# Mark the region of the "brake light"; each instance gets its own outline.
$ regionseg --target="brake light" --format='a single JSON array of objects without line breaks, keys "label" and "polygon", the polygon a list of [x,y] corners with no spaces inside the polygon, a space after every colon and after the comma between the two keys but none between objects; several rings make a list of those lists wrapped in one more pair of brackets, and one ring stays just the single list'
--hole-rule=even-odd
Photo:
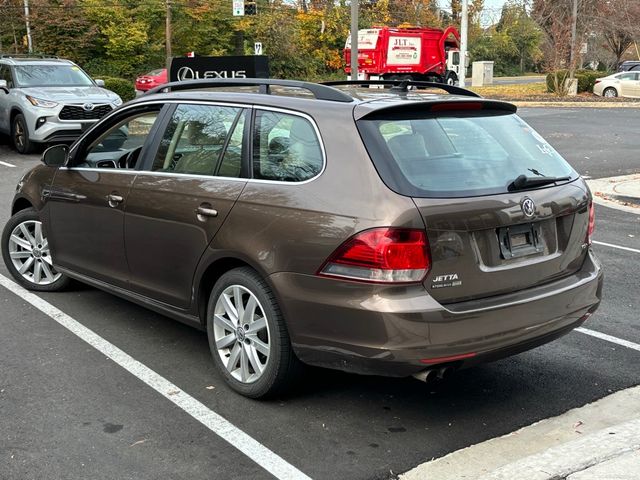
[{"label": "brake light", "polygon": [[329,258],[318,272],[318,275],[345,278],[366,282],[383,283],[405,283],[421,281],[427,273],[431,265],[429,248],[425,230],[412,229],[390,228],[385,227],[363,231],[344,242]]},{"label": "brake light", "polygon": [[600,79],[596,79],[595,82],[595,84],[601,83],[601,80]]},{"label": "brake light", "polygon": [[471,110],[479,110],[483,108],[483,104],[480,102],[449,102],[447,103],[441,103],[433,105],[430,109],[432,111],[448,111]]},{"label": "brake light", "polygon": [[593,202],[591,202],[589,208],[589,218],[588,225],[587,238],[586,240],[588,245],[592,245],[592,236],[594,232],[595,228],[595,210]]}]

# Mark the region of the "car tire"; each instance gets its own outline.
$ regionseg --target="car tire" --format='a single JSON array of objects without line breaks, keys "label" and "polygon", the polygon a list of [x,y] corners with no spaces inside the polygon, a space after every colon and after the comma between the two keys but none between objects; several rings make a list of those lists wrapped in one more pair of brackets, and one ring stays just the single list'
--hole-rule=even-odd
[{"label": "car tire", "polygon": [[12,125],[11,136],[15,150],[21,154],[29,154],[34,152],[36,148],[36,144],[30,140],[29,133],[26,121],[22,114],[17,114],[14,118]]},{"label": "car tire", "polygon": [[5,265],[11,274],[18,283],[29,290],[50,292],[64,290],[72,280],[55,270],[44,230],[38,214],[33,207],[20,211],[13,215],[5,225],[1,239],[1,249]]},{"label": "car tire", "polygon": [[612,98],[618,97],[618,93],[616,89],[613,87],[607,87],[603,92],[603,97]]},{"label": "car tire", "polygon": [[[266,398],[284,392],[291,387],[300,373],[302,365],[293,352],[286,325],[275,297],[267,283],[249,266],[231,270],[221,276],[212,289],[207,310],[207,331],[210,349],[217,369],[230,387],[242,395],[252,398]],[[238,305],[242,306],[244,314],[237,318]]]}]

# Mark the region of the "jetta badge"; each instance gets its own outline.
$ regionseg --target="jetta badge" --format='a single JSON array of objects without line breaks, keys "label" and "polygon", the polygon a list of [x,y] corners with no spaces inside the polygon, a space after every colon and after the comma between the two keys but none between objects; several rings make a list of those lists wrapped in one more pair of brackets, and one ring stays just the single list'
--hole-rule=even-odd
[{"label": "jetta badge", "polygon": [[526,217],[531,217],[534,215],[535,211],[535,206],[534,202],[530,197],[526,197],[522,200],[521,204],[521,208],[523,212]]},{"label": "jetta badge", "polygon": [[94,108],[94,104],[90,103],[86,103],[84,104],[83,105],[83,109],[86,111],[93,111],[95,107]]}]

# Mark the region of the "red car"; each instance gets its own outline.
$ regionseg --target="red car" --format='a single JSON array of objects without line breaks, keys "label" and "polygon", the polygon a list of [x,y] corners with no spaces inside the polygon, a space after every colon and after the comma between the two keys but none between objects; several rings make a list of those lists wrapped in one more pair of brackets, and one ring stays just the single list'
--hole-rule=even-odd
[{"label": "red car", "polygon": [[167,83],[167,68],[160,69],[154,70],[148,73],[137,78],[135,85],[135,89],[139,91],[146,91],[156,87],[165,83]]}]

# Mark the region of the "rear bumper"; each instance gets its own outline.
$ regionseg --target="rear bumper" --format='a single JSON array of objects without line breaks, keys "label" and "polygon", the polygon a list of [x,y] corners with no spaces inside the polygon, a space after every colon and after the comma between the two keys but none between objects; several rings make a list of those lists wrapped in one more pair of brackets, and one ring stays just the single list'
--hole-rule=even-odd
[{"label": "rear bumper", "polygon": [[434,366],[423,364],[421,360],[475,353],[474,357],[457,362],[456,366],[463,367],[521,352],[557,338],[583,323],[586,315],[594,312],[599,305],[602,287],[601,265],[590,250],[582,268],[573,275],[551,283],[522,291],[478,301],[443,306],[434,300],[421,285],[399,286],[376,286],[290,273],[273,274],[270,278],[278,294],[296,353],[306,363],[353,372],[394,376],[406,376]]}]

